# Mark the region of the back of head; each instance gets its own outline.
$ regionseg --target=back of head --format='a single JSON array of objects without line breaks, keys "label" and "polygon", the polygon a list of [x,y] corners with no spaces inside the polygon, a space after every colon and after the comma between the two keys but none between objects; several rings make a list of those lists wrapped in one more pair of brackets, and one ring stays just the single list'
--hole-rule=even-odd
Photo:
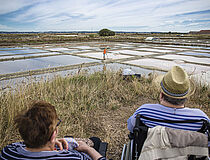
[{"label": "back of head", "polygon": [[55,107],[48,103],[41,101],[32,104],[30,108],[25,112],[16,116],[15,120],[16,126],[19,131],[19,132],[27,147],[32,148],[39,148],[46,144],[48,142],[51,135],[56,126],[57,116],[56,112]]},{"label": "back of head", "polygon": [[184,105],[184,104],[187,100],[187,98],[180,99],[174,98],[168,96],[163,93],[162,92],[163,99],[169,103],[176,106]]}]

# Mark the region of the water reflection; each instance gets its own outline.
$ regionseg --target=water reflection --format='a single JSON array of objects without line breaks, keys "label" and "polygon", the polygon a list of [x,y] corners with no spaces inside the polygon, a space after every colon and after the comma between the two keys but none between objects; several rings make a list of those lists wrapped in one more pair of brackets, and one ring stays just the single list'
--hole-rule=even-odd
[{"label": "water reflection", "polygon": [[4,56],[6,55],[0,55],[0,59],[13,58],[27,57],[32,56],[40,56],[47,55],[51,55],[60,54],[57,52],[47,52],[45,53],[39,53],[25,54],[17,55],[11,54]]},{"label": "water reflection", "polygon": [[59,55],[57,56],[47,57],[28,59],[24,60],[6,61],[0,62],[0,74],[13,73],[23,71],[39,69],[53,67],[63,66],[68,65],[72,65],[84,63],[93,62],[99,62],[98,60],[86,58],[82,58],[74,56],[68,55]]},{"label": "water reflection", "polygon": [[35,53],[46,52],[48,52],[40,49],[27,49],[25,50],[12,50],[4,51],[0,51],[0,54],[14,54],[27,53]]},{"label": "water reflection", "polygon": [[14,78],[16,79],[6,80],[0,81],[0,88],[2,88],[7,89],[12,87],[13,88],[18,85],[25,84],[27,84],[44,80],[48,80],[52,79],[56,76],[62,76],[62,77],[71,75],[80,74],[92,74],[92,73],[104,71],[104,66],[105,66],[107,71],[117,71],[125,69],[129,69],[128,68],[135,72],[137,74],[145,75],[146,76],[150,73],[155,73],[161,74],[165,72],[151,70],[138,67],[134,66],[127,65],[125,64],[111,63],[109,64],[99,65],[81,68],[74,69],[70,70],[56,72],[50,73],[45,74],[35,75],[28,77]]},{"label": "water reflection", "polygon": [[29,49],[25,47],[12,47],[10,48],[0,48],[0,50],[11,50],[24,49]]},{"label": "water reflection", "polygon": [[201,56],[210,57],[210,54],[206,53],[192,52],[181,52],[176,54],[190,55],[197,56]]},{"label": "water reflection", "polygon": [[[117,60],[112,60],[117,63],[108,64],[104,66],[109,70],[117,70],[127,68],[134,70],[138,74],[146,73],[146,75],[151,72],[151,70],[147,70],[140,67],[152,68],[156,69],[167,70],[174,65],[179,65],[181,66],[191,73],[200,73],[209,70],[209,60],[210,54],[208,54],[210,47],[190,46],[190,44],[183,43],[180,45],[171,43],[171,45],[159,44],[153,44],[113,42],[82,42],[80,43],[67,43],[63,45],[48,44],[35,46],[31,46],[8,48],[0,48],[0,59],[11,58],[15,58],[28,57],[28,59],[9,61],[4,61],[0,62],[0,74],[14,73],[16,72],[40,69],[52,67],[55,67],[71,65],[78,65],[83,63],[96,62],[103,62],[100,60],[95,60],[102,57],[104,47],[108,47],[108,58],[115,58],[118,56]],[[93,67],[83,68],[82,70],[87,72],[92,73],[96,71],[103,71],[104,65],[91,66]],[[79,69],[76,69],[68,71],[56,72],[49,75],[55,76],[53,75],[57,74],[66,75],[79,72]],[[29,58],[28,56],[38,56],[47,55],[50,54],[50,57]],[[128,54],[125,58],[129,58],[128,61],[122,62],[124,54]],[[157,54],[163,56],[161,60],[156,59]],[[62,54],[69,53],[69,55],[60,55],[54,56],[54,54],[58,54]],[[89,58],[82,58],[78,56],[89,56]],[[35,77],[41,77],[46,76],[46,74]],[[132,67],[132,65],[135,65],[139,67]],[[138,56],[142,54],[142,57]],[[124,65],[118,63],[124,63]],[[200,65],[196,64],[200,62]],[[188,46],[183,46],[185,44]],[[162,55],[167,55],[166,57]],[[188,63],[183,63],[186,61]]]}]

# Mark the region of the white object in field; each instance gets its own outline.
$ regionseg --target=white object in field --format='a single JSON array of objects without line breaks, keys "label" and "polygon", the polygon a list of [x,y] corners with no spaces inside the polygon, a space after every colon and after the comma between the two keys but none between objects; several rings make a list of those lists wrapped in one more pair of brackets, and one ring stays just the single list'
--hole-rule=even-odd
[{"label": "white object in field", "polygon": [[122,74],[125,75],[135,75],[135,72],[130,69],[126,68],[128,69],[124,69]]}]

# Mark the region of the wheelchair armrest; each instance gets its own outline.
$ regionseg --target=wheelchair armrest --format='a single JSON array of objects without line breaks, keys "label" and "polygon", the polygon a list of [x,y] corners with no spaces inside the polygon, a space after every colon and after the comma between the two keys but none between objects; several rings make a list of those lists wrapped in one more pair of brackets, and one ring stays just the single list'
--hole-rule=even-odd
[{"label": "wheelchair armrest", "polygon": [[99,153],[104,157],[106,157],[107,147],[108,149],[108,143],[104,142],[101,142],[99,148]]}]

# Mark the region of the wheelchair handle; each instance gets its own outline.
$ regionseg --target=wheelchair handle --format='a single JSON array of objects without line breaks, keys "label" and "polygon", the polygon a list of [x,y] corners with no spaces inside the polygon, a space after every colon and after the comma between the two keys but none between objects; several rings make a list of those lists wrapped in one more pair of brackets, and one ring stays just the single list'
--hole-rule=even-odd
[{"label": "wheelchair handle", "polygon": [[140,121],[141,123],[140,118],[140,114],[137,114],[136,116],[136,120],[135,127],[141,126],[140,125]]}]

